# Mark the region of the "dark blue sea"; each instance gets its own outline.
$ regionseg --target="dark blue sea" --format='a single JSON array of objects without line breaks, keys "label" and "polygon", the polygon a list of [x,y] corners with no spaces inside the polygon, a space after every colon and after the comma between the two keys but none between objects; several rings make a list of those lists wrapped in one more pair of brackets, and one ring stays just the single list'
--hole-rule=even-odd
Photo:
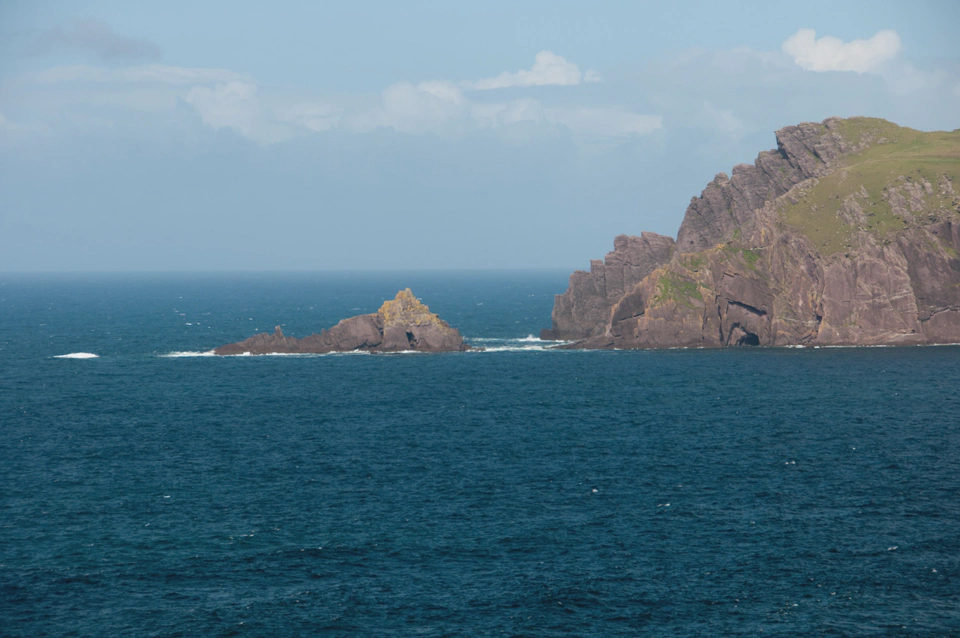
[{"label": "dark blue sea", "polygon": [[[0,635],[21,636],[479,636],[960,635],[960,348],[756,349],[593,352],[549,351],[533,336],[549,324],[553,295],[565,289],[568,272],[424,273],[375,274],[89,275],[0,275]],[[202,356],[213,347],[282,325],[287,335],[304,336],[354,314],[370,312],[407,285],[484,352],[425,354],[231,357]],[[93,353],[97,359],[56,358],[71,353]]]}]

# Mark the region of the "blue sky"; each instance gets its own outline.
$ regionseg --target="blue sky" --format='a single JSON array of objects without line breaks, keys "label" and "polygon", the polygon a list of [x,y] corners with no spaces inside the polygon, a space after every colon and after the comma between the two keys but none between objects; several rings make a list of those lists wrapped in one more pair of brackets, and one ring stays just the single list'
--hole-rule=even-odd
[{"label": "blue sky", "polygon": [[773,146],[776,127],[832,116],[872,115],[924,130],[960,128],[960,2],[574,3],[277,3],[269,7],[241,3],[7,2],[0,4],[0,270],[196,270],[582,267],[611,248],[614,235],[649,230],[674,235],[687,204],[713,176]]}]

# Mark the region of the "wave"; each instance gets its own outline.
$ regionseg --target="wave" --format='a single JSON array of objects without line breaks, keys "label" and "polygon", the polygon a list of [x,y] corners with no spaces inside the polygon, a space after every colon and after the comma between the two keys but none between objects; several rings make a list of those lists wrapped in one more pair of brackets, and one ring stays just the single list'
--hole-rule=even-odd
[{"label": "wave", "polygon": [[524,337],[517,338],[495,337],[478,337],[476,338],[468,337],[464,340],[471,342],[506,342],[529,343],[560,343],[562,342],[549,341],[545,341],[531,334]]},{"label": "wave", "polygon": [[213,350],[208,351],[198,352],[188,351],[178,351],[157,355],[163,358],[174,358],[197,357],[209,357],[216,356]]},{"label": "wave", "polygon": [[[156,355],[162,358],[183,358],[206,357],[224,357],[222,358],[237,357],[268,356],[273,357],[313,357],[332,356],[355,355],[367,355],[372,353],[361,351],[318,353],[266,353],[262,355],[255,355],[249,352],[229,355],[218,355],[212,350],[208,351],[178,351]],[[406,352],[414,352],[412,351],[403,351]]]},{"label": "wave", "polygon": [[470,350],[466,352],[480,353],[503,352],[525,352],[546,351],[551,348],[548,346],[541,346],[537,345],[531,346],[513,346],[505,345],[503,346],[483,346],[475,350]]},{"label": "wave", "polygon": [[248,352],[246,352],[241,355],[225,355],[228,356],[263,356],[286,357],[320,357],[333,356],[356,355],[369,355],[373,353],[365,351],[355,350],[353,351],[320,353],[266,353],[262,355],[252,355]]},{"label": "wave", "polygon": [[[551,350],[570,341],[555,341],[543,340],[533,335],[522,337],[505,338],[501,337],[488,337],[466,338],[465,342],[476,347],[476,349],[467,351],[473,353],[488,352],[531,352]],[[232,357],[266,356],[281,357],[316,357],[377,354],[378,355],[404,355],[413,354],[420,355],[429,353],[413,350],[373,353],[365,351],[332,352],[328,353],[269,353],[262,355],[254,355],[248,352],[232,355],[216,355],[212,349],[208,351],[175,351],[158,355],[163,358],[180,358],[213,357],[221,356]]]},{"label": "wave", "polygon": [[566,341],[543,340],[533,335],[529,335],[525,337],[515,338],[490,337],[486,338],[466,338],[466,342],[479,348],[471,352],[531,352],[553,350],[557,347],[572,342]]},{"label": "wave", "polygon": [[68,359],[90,359],[99,358],[99,355],[93,353],[85,352],[75,352],[61,355],[57,355],[53,358]]}]

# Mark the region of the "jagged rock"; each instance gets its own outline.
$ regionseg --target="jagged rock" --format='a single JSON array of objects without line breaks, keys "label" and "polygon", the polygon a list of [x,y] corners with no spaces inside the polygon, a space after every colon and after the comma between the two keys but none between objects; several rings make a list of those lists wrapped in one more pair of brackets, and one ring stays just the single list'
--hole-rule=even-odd
[{"label": "jagged rock", "polygon": [[951,161],[960,150],[960,133],[923,133],[869,118],[829,119],[820,124],[803,124],[777,131],[778,150],[761,153],[754,165],[735,166],[732,179],[720,174],[688,207],[675,247],[632,287],[605,289],[607,264],[594,262],[590,273],[573,273],[568,291],[556,298],[552,326],[542,337],[580,340],[564,348],[720,347],[738,345],[855,345],[960,343],[960,200],[952,184],[960,175]]},{"label": "jagged rock", "polygon": [[330,329],[298,339],[285,336],[278,325],[272,334],[260,333],[244,341],[219,347],[213,351],[219,355],[294,353],[321,353],[355,351],[381,352],[402,351],[463,351],[468,349],[458,331],[442,320],[414,296],[409,288],[399,291],[394,300],[387,300],[376,313],[361,315],[342,320]]},{"label": "jagged rock", "polygon": [[692,199],[678,233],[677,246],[678,252],[698,252],[722,242],[750,234],[754,225],[754,212],[768,202],[784,194],[801,181],[829,173],[836,158],[860,148],[846,140],[837,130],[844,121],[839,118],[829,118],[821,124],[806,123],[781,129],[776,133],[777,149],[760,153],[754,165],[741,164],[734,167],[732,179],[720,172],[699,197]]},{"label": "jagged rock", "polygon": [[581,339],[602,334],[610,320],[612,308],[624,294],[632,289],[655,269],[668,261],[673,253],[674,240],[669,237],[645,231],[640,237],[621,235],[614,239],[614,251],[608,253],[603,261],[593,259],[590,272],[576,271],[571,275],[567,292],[557,295],[552,315],[552,328],[542,330],[541,339]]}]

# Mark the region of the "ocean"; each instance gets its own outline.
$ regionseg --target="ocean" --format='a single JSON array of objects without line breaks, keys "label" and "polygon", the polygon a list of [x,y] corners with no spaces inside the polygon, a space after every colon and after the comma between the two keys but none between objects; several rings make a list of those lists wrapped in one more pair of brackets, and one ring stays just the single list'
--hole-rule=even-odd
[{"label": "ocean", "polygon": [[[550,351],[534,336],[549,325],[553,295],[565,290],[568,272],[540,272],[62,275],[0,275],[0,634],[14,636],[470,636],[960,635],[960,347],[605,351]],[[208,350],[278,326],[298,337],[375,308],[406,286],[483,351],[433,354],[212,357]]]}]

